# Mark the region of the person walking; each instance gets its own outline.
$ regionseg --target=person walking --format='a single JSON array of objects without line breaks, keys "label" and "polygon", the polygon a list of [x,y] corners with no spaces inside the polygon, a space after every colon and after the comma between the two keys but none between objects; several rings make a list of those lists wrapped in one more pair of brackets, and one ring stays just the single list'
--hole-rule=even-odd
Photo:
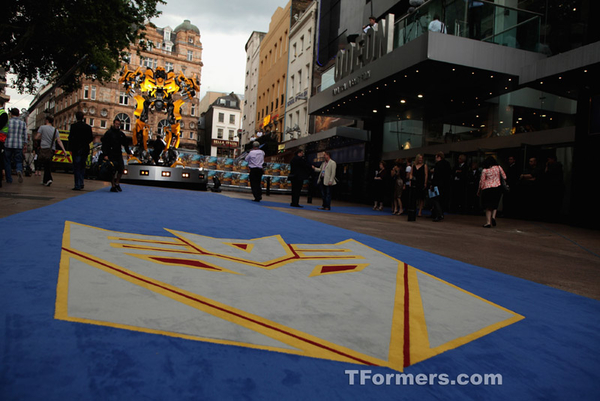
[{"label": "person walking", "polygon": [[331,191],[333,186],[337,184],[337,181],[335,177],[337,165],[335,161],[331,159],[330,153],[326,151],[324,154],[324,161],[319,168],[313,167],[316,172],[319,172],[319,177],[317,182],[321,190],[323,202],[322,207],[318,208],[321,210],[331,210]]},{"label": "person walking", "polygon": [[4,108],[5,104],[4,99],[0,99],[0,189],[2,186],[3,175],[2,172],[4,165],[5,164],[1,162],[4,160],[4,151],[5,141],[8,134],[8,126],[9,116]]},{"label": "person walking", "polygon": [[42,184],[49,187],[53,182],[51,173],[52,169],[52,160],[57,143],[66,155],[65,148],[60,138],[59,132],[53,125],[54,121],[54,117],[48,115],[45,120],[47,122],[37,130],[40,137],[40,155],[38,156],[41,160],[42,165],[44,170],[44,174]]},{"label": "person walking", "polygon": [[254,199],[252,200],[259,203],[262,199],[262,187],[261,189],[262,176],[264,172],[263,168],[265,152],[260,149],[260,143],[256,140],[253,144],[253,148],[248,154],[245,159],[248,163],[249,169],[250,169],[249,178],[252,192]]},{"label": "person walking", "polygon": [[84,186],[85,167],[90,148],[90,144],[93,140],[92,127],[85,123],[84,119],[84,115],[82,111],[77,111],[76,116],[77,122],[70,127],[69,140],[69,149],[71,152],[73,162],[74,182],[73,190],[82,190]]},{"label": "person walking", "polygon": [[14,160],[19,183],[23,183],[23,147],[27,142],[26,123],[19,118],[19,111],[16,107],[10,110],[11,117],[8,123],[8,134],[5,141],[4,157],[6,180],[7,183],[12,183],[12,161]]},{"label": "person walking", "polygon": [[102,152],[104,156],[104,160],[110,160],[113,164],[115,171],[111,178],[111,192],[122,192],[122,188],[120,186],[120,180],[124,171],[124,164],[122,151],[122,147],[124,148],[127,154],[131,155],[132,153],[130,149],[127,137],[120,129],[121,121],[115,117],[112,127],[106,132],[102,138]]},{"label": "person walking", "polygon": [[496,216],[499,203],[502,195],[501,182],[501,177],[506,180],[506,175],[503,169],[498,164],[495,158],[490,155],[483,163],[483,169],[481,175],[478,194],[481,197],[482,205],[485,210],[486,222],[482,227],[486,228],[496,227]]},{"label": "person walking", "polygon": [[303,184],[307,176],[307,164],[304,158],[304,150],[297,150],[293,158],[290,163],[290,173],[288,178],[291,182],[292,186],[292,197],[290,206],[295,207],[302,207],[299,203],[300,196]]}]

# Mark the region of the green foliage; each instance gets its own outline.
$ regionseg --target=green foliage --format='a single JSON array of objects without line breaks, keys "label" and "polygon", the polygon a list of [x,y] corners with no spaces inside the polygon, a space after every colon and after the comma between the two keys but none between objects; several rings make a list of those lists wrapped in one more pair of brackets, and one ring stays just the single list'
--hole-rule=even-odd
[{"label": "green foliage", "polygon": [[3,5],[3,17],[0,21],[0,64],[17,76],[16,84],[18,90],[32,92],[40,81],[54,82],[61,79],[61,87],[68,91],[76,89],[84,77],[96,79],[101,82],[110,81],[114,74],[118,70],[130,44],[143,42],[145,25],[150,19],[159,15],[157,5],[165,2],[161,0],[13,0]]}]

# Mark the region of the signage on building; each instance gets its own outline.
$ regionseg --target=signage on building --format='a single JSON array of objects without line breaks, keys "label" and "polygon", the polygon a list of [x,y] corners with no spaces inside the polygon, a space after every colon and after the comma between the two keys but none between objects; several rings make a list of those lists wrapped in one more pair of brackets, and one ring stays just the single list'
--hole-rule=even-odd
[{"label": "signage on building", "polygon": [[211,144],[211,146],[223,148],[223,147],[227,148],[231,148],[239,146],[238,145],[238,141],[225,140],[221,139],[212,139]]},{"label": "signage on building", "polygon": [[371,74],[370,70],[367,71],[362,73],[356,77],[349,80],[348,81],[333,88],[333,95],[336,95],[360,83],[361,82],[366,80],[370,78]]},{"label": "signage on building", "polygon": [[288,107],[295,103],[296,101],[301,100],[306,100],[307,98],[308,93],[308,89],[307,89],[302,92],[297,94],[296,96],[289,99],[287,103],[287,105]]},{"label": "signage on building", "polygon": [[[348,43],[345,48],[338,51],[335,63],[335,71],[334,80],[338,82],[352,73],[366,66],[370,63],[391,52],[393,48],[394,26],[394,14],[388,14],[387,17],[379,22],[377,30],[372,29],[368,29],[366,33],[361,33],[356,39],[354,43]],[[335,92],[337,86],[334,90],[334,95],[341,92]]]}]

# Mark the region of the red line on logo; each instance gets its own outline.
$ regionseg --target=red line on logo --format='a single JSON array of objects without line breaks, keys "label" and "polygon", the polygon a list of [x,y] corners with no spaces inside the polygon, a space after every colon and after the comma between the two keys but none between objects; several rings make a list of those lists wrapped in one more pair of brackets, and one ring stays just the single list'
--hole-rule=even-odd
[{"label": "red line on logo", "polygon": [[410,341],[409,318],[409,296],[408,273],[408,265],[404,262],[404,348],[404,367],[410,366]]},{"label": "red line on logo", "polygon": [[376,364],[366,361],[343,352],[324,345],[271,325],[259,321],[232,311],[209,303],[199,299],[163,286],[154,282],[137,276],[112,266],[104,262],[100,261],[79,253],[73,250],[63,247],[63,250],[98,264],[132,278],[188,299],[198,303],[247,321],[281,333],[309,344],[339,355],[356,361],[363,364],[368,365],[375,366]]}]

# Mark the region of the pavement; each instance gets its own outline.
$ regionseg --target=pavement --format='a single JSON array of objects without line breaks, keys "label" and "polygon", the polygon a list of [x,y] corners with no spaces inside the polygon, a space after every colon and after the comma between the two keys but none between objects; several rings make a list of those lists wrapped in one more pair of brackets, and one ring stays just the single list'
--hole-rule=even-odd
[{"label": "pavement", "polygon": [[[448,215],[439,224],[424,216],[412,222],[387,210],[374,212],[369,206],[332,200],[332,211],[323,211],[301,199],[302,208],[289,207],[289,195],[264,196],[260,203],[251,202],[251,193],[230,191],[218,193],[124,185],[122,193],[111,193],[106,182],[86,180],[84,191],[73,191],[73,175],[55,173],[52,186],[44,187],[37,176],[0,187],[0,228],[5,232],[0,272],[0,399],[190,399],[474,399],[596,399],[600,381],[600,232],[563,225],[499,218],[495,229],[483,229],[483,216]],[[398,387],[399,373],[430,378],[422,385]],[[503,375],[504,383],[488,386],[478,384],[479,375],[495,372]],[[470,373],[470,385],[454,386],[458,373]],[[438,380],[449,373],[448,383]]]},{"label": "pavement", "polygon": [[[263,206],[312,220],[357,232],[521,278],[594,299],[600,300],[600,230],[593,230],[561,224],[498,218],[498,227],[491,229],[483,229],[484,216],[447,215],[443,222],[435,223],[428,217],[418,218],[416,222],[409,222],[405,216],[392,216],[389,207],[381,212],[374,212],[369,206],[334,200],[332,212],[318,210],[320,199],[315,197],[312,204],[306,203],[306,197],[301,198],[302,209],[289,207],[290,196],[281,194],[264,195]],[[52,187],[40,185],[41,177],[25,177],[21,185],[16,180],[11,184],[4,183],[0,191],[3,206],[0,210],[0,218],[38,208],[98,190],[107,190],[111,186],[106,182],[86,179],[84,191],[73,191],[73,175],[54,173]],[[221,195],[237,199],[252,199],[251,193],[225,190]]]}]

